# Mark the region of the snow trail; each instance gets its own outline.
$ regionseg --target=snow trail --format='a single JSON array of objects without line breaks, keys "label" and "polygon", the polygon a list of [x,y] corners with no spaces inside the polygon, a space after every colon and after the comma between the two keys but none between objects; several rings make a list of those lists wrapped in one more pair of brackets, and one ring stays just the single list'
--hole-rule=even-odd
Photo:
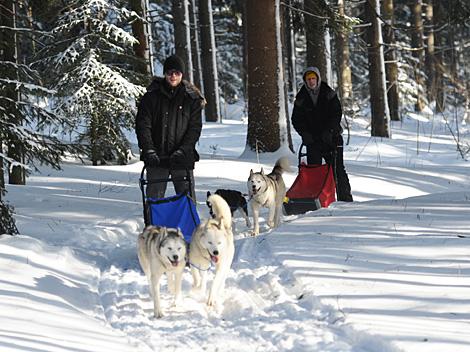
[{"label": "snow trail", "polygon": [[[100,280],[99,293],[106,318],[112,327],[120,330],[130,337],[137,339],[146,344],[150,350],[197,351],[367,351],[360,346],[369,336],[359,339],[357,332],[351,333],[349,327],[343,324],[342,314],[329,306],[325,306],[314,296],[313,292],[305,290],[295,279],[293,275],[281,266],[272,255],[265,235],[242,238],[248,234],[240,232],[237,236],[235,258],[226,283],[224,303],[215,309],[206,307],[205,297],[197,296],[190,292],[192,280],[189,270],[186,270],[183,279],[183,299],[178,307],[170,307],[171,297],[166,288],[166,277],[162,281],[162,305],[166,314],[164,319],[153,319],[153,307],[149,293],[147,280],[140,268],[136,254],[122,257],[118,262],[103,273]],[[384,343],[382,351],[397,351]],[[352,336],[350,344],[346,344],[344,336]],[[209,288],[213,278],[213,268],[209,275]],[[382,344],[375,340],[373,345]]]}]

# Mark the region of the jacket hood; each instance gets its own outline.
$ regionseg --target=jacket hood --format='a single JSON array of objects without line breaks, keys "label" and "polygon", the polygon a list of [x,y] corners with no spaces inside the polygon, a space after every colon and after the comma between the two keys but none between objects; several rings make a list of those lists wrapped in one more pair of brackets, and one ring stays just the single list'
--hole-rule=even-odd
[{"label": "jacket hood", "polygon": [[319,87],[321,83],[321,76],[320,71],[317,67],[312,66],[308,67],[304,70],[302,78],[305,84],[305,77],[307,72],[312,71],[310,72],[315,72],[317,74],[318,80],[317,87]]}]

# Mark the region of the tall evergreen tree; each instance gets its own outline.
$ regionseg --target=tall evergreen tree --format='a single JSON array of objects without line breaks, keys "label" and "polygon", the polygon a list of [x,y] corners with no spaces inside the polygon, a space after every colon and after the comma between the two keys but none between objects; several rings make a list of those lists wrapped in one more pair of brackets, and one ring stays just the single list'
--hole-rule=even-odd
[{"label": "tall evergreen tree", "polygon": [[[24,184],[27,173],[39,163],[47,164],[57,169],[59,168],[61,159],[67,151],[72,151],[72,146],[63,143],[59,131],[62,127],[67,125],[68,121],[62,118],[49,109],[47,104],[53,96],[54,92],[43,87],[39,73],[32,68],[27,60],[18,60],[23,57],[18,42],[31,45],[33,37],[39,36],[38,32],[27,23],[25,24],[27,3],[23,2],[23,6],[19,8],[17,2],[10,0],[2,3],[0,7],[0,134],[0,227],[2,233],[10,231],[16,232],[11,215],[11,208],[4,203],[3,197],[5,193],[5,181],[3,175],[5,170],[13,170],[13,178],[10,173],[10,183]],[[32,51],[31,46],[28,51]]]},{"label": "tall evergreen tree", "polygon": [[220,116],[219,91],[217,60],[217,53],[213,21],[212,6],[212,0],[199,0],[199,17],[201,29],[201,52],[203,75],[203,88],[205,97],[207,100],[207,104],[205,108],[205,115],[206,121],[210,121],[215,122],[219,120]]},{"label": "tall evergreen tree", "polygon": [[188,0],[173,0],[172,13],[173,17],[175,52],[183,61],[186,67],[185,78],[192,83],[194,82],[193,75],[193,66],[191,48],[190,36],[189,5]]},{"label": "tall evergreen tree", "polygon": [[133,129],[133,120],[135,113],[135,101],[144,91],[143,87],[133,83],[131,78],[135,75],[132,65],[128,64],[127,57],[132,56],[132,46],[137,43],[136,39],[123,28],[128,25],[134,13],[119,6],[117,0],[78,0],[71,3],[59,18],[46,47],[40,55],[44,58],[41,62],[49,79],[50,87],[56,90],[58,94],[54,110],[61,114],[72,118],[76,131],[78,128],[78,141],[84,142],[87,147],[87,153],[93,165],[115,158],[121,163],[127,163],[129,145],[124,131]]},{"label": "tall evergreen tree", "polygon": [[391,118],[391,120],[398,121],[400,120],[399,107],[399,92],[398,71],[398,67],[396,51],[396,44],[394,30],[394,7],[393,0],[387,0],[382,3],[383,11],[383,17],[386,22],[384,26],[384,34],[383,34],[385,46],[384,53],[387,83],[387,95]]},{"label": "tall evergreen tree", "polygon": [[282,56],[280,45],[281,28],[280,23],[280,0],[259,0],[247,2],[248,74],[248,119],[247,150],[263,152],[275,152],[282,146],[290,146],[289,139],[287,135],[287,119],[284,101],[284,72]]},{"label": "tall evergreen tree", "polygon": [[365,11],[368,21],[372,24],[367,28],[368,48],[369,74],[370,103],[371,105],[371,123],[372,127],[371,132],[371,136],[390,137],[390,117],[386,91],[386,81],[381,24],[379,17],[380,15],[380,7],[379,0],[370,0],[365,2]]}]

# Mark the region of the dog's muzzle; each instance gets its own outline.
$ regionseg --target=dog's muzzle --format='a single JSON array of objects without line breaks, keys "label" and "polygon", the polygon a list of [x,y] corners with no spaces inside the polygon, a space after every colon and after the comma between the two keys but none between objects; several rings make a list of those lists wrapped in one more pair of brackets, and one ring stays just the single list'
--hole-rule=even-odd
[{"label": "dog's muzzle", "polygon": [[217,263],[219,259],[218,254],[219,256],[219,252],[216,249],[212,254],[210,252],[210,256],[211,260],[215,263]]},{"label": "dog's muzzle", "polygon": [[168,257],[168,259],[174,267],[178,266],[179,262],[179,258],[178,255],[173,255],[173,259],[172,259]]}]

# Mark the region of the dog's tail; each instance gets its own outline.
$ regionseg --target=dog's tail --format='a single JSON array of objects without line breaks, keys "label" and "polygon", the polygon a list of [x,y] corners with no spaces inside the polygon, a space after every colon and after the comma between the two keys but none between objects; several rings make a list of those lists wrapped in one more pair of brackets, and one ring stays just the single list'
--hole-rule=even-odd
[{"label": "dog's tail", "polygon": [[289,161],[287,157],[285,156],[280,158],[276,161],[276,162],[271,174],[276,176],[277,177],[281,177],[284,172],[289,171],[290,167]]}]

